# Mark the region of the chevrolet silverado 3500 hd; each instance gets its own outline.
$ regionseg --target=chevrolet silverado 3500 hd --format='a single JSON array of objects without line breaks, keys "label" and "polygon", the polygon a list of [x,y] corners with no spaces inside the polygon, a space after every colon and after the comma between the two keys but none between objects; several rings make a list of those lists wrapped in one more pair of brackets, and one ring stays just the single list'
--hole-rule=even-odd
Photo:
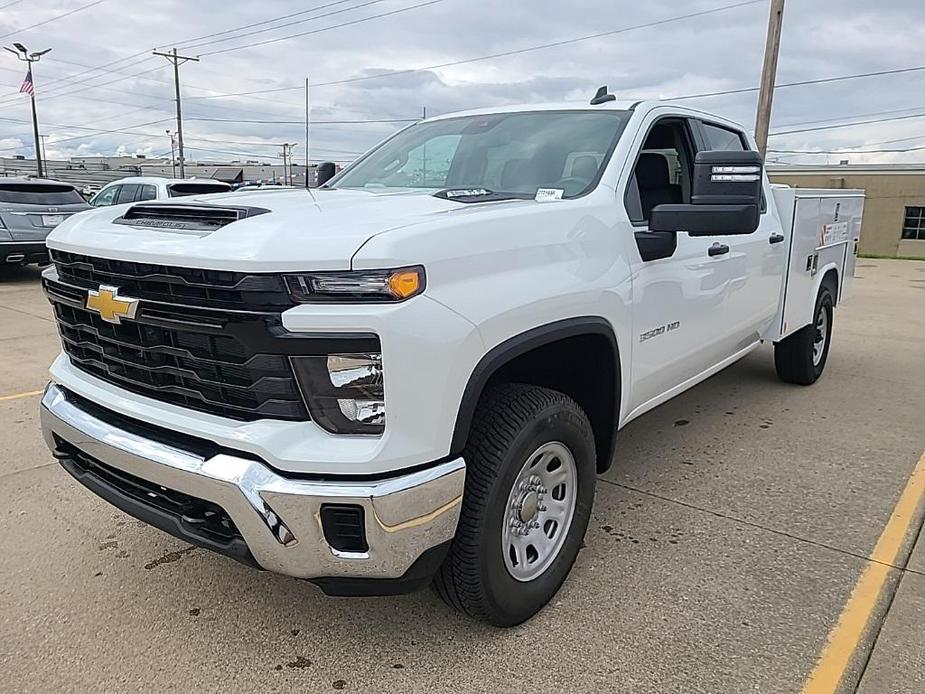
[{"label": "chevrolet silverado 3500 hd", "polygon": [[496,108],[430,118],[391,136],[317,190],[260,191],[105,208],[67,220],[48,237],[53,264],[42,277],[64,343],[40,407],[46,442],[70,475],[124,511],[182,539],[263,569],[311,580],[330,594],[388,594],[432,583],[447,603],[495,625],[514,625],[532,616],[556,593],[576,558],[591,512],[596,476],[612,464],[616,431],[629,421],[731,364],[765,341],[774,342],[776,372],[787,383],[810,384],[822,374],[832,336],[833,312],[852,276],[864,196],[858,191],[794,190],[770,186],[752,139],[735,122],[666,101],[627,103],[597,98],[591,103]]}]

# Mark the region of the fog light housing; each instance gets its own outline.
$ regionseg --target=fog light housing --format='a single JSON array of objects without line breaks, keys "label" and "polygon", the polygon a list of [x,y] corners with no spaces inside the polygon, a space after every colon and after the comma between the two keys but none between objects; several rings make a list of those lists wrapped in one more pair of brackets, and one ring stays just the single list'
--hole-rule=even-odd
[{"label": "fog light housing", "polygon": [[312,419],[326,430],[340,434],[381,434],[384,430],[386,412],[383,382],[383,373],[381,353],[348,353],[316,356],[304,356],[292,357],[293,367]]}]

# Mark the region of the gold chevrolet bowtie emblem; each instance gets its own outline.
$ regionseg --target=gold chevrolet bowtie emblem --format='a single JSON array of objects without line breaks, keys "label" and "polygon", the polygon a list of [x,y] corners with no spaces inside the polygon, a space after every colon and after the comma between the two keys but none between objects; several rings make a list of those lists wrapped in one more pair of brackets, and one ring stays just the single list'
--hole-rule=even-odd
[{"label": "gold chevrolet bowtie emblem", "polygon": [[85,308],[98,312],[103,320],[116,324],[120,323],[121,318],[134,318],[139,303],[138,299],[118,295],[118,288],[113,286],[101,285],[98,290],[89,290]]}]

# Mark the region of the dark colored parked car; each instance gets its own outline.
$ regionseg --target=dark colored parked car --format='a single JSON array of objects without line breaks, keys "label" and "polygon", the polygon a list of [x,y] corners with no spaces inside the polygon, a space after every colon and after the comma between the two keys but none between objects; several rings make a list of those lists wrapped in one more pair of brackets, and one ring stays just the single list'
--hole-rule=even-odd
[{"label": "dark colored parked car", "polygon": [[72,185],[48,180],[14,179],[0,179],[0,263],[19,264],[39,263],[43,264],[49,261],[45,240],[51,230],[72,214],[92,208]]}]

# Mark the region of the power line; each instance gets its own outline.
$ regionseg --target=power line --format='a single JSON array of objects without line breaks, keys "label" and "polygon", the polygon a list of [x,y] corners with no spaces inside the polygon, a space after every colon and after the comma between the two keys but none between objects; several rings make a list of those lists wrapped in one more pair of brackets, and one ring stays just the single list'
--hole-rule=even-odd
[{"label": "power line", "polygon": [[20,3],[24,1],[22,0],[12,0],[14,1],[8,3],[1,6],[0,5],[0,10],[2,10],[12,6]]},{"label": "power line", "polygon": [[893,121],[925,117],[925,113],[917,113],[908,115],[854,122],[850,123],[835,124],[784,131],[775,132],[770,134],[771,137],[823,130],[837,129],[862,125],[875,124]]},{"label": "power line", "polygon": [[[748,0],[745,1],[710,9],[629,26],[603,32],[496,53],[413,68],[389,71],[365,76],[312,84],[312,88],[350,83],[409,74],[516,55],[568,45],[645,28],[648,28],[725,11],[764,2],[764,0]],[[224,96],[244,96],[285,91],[303,90],[304,85],[231,93]],[[190,98],[205,99],[226,97],[205,97],[192,97]]]},{"label": "power line", "polygon": [[[133,125],[127,128],[111,129],[102,129],[46,123],[46,126],[89,131],[89,134],[69,137],[56,140],[53,144],[96,136],[103,134],[118,134],[135,135],[147,137],[161,137],[161,134],[144,133],[128,129],[131,128],[142,127],[161,123],[173,120],[172,116],[160,119]],[[23,120],[0,117],[2,121],[21,123],[29,123]],[[20,147],[6,147],[0,151],[10,151],[20,149]]]},{"label": "power line", "polygon": [[[52,90],[43,94],[43,99],[48,100],[66,96],[89,89],[101,87],[124,80],[128,77],[135,77],[164,69],[168,66],[160,65],[159,66],[140,72],[127,75],[123,75],[109,81],[100,83],[95,85],[88,85],[72,91],[67,91],[61,92],[56,90]],[[65,89],[70,86],[76,86],[101,77],[99,75],[65,85],[61,85],[58,89]],[[15,100],[16,95],[10,94],[5,98],[0,100],[0,104],[7,104],[11,103]]]},{"label": "power line", "polygon": [[[322,124],[375,124],[398,123],[410,123],[417,122],[420,118],[413,118],[411,119],[367,119],[345,120],[312,120],[311,125]],[[194,117],[185,119],[192,121],[222,122],[237,123],[262,124],[281,124],[300,125],[304,124],[305,120],[252,120],[230,119],[203,117]]]},{"label": "power line", "polygon": [[107,0],[94,0],[94,1],[40,22],[24,27],[17,28],[5,34],[0,35],[0,39],[41,26],[85,10],[106,1]]},{"label": "power line", "polygon": [[[115,73],[117,71],[104,69],[108,66],[127,61],[147,53],[147,51],[144,51],[105,63],[100,66],[89,68],[80,72],[50,80],[45,86],[53,85],[57,85],[54,90],[66,88],[70,84],[58,84],[61,83],[71,83],[76,84],[85,82],[102,77],[104,75],[96,75],[79,80],[75,80],[75,78],[91,72],[102,71]],[[136,66],[151,60],[150,56],[125,66],[130,67]],[[127,74],[121,72],[117,74]]]},{"label": "power line", "polygon": [[[368,0],[360,4],[310,17],[272,27],[264,28],[251,32],[247,32],[237,36],[218,38],[212,40],[194,43],[183,47],[187,50],[198,48],[203,46],[235,40],[292,26],[343,13],[352,11],[383,2],[386,0]],[[313,10],[308,10],[288,16],[290,17],[296,14],[301,14],[336,5],[342,4],[348,0],[339,0],[338,2],[334,2],[314,8]],[[262,23],[267,23],[277,21],[282,18],[279,18]]]},{"label": "power line", "polygon": [[784,127],[810,125],[822,123],[842,122],[845,118],[851,119],[858,118],[865,118],[884,115],[889,115],[899,113],[903,113],[912,110],[917,110],[925,108],[925,106],[919,106],[875,112],[870,112],[862,114],[854,114],[850,116],[843,116],[840,118],[829,118],[795,122],[778,123],[777,126]]},{"label": "power line", "polygon": [[[82,125],[68,125],[56,123],[46,123],[45,126],[67,129],[88,131],[88,134],[68,137],[55,140],[53,144],[107,134],[121,134],[142,137],[158,138],[162,137],[162,133],[150,133],[132,129],[153,125],[173,120],[173,116],[161,119],[137,124],[123,128],[107,129],[86,127]],[[186,139],[191,142],[240,145],[262,147],[272,147],[277,145],[267,142],[239,141],[221,139],[221,140],[194,137]],[[316,148],[320,151],[351,156],[358,156],[360,152],[328,148]],[[0,121],[27,124],[31,121],[26,120],[0,117]],[[7,147],[0,151],[12,151],[20,147]]]},{"label": "power line", "polygon": [[236,32],[245,29],[280,21],[312,12],[349,1],[350,0],[337,0],[337,1],[318,6],[312,8],[253,23],[244,25],[227,30],[212,33],[177,42],[177,46],[189,47],[187,45],[201,40]]},{"label": "power line", "polygon": [[[62,82],[72,82],[74,78],[86,74],[99,71],[106,72],[111,72],[121,74],[126,74],[118,70],[110,70],[106,67],[142,56],[147,56],[148,52],[146,49],[133,54],[104,63],[98,66],[89,66],[78,63],[69,63],[87,68],[80,72],[49,81],[45,86]],[[347,0],[339,0],[339,2],[330,3],[316,7],[311,9],[285,15],[264,21],[246,25],[222,32],[217,32],[196,37],[179,42],[175,45],[183,45],[197,41],[201,39],[208,38],[222,34],[233,33],[251,27],[274,22],[294,16],[314,11],[333,5],[349,1]],[[140,61],[137,61],[128,67],[141,64],[152,59],[149,56]],[[85,82],[100,77],[99,74],[81,81]],[[194,87],[200,89],[204,89],[207,91],[217,91],[203,87]],[[249,34],[244,34],[240,36],[231,38],[241,38]],[[97,0],[97,2],[102,2],[106,0]],[[138,75],[128,75],[132,77]],[[78,11],[82,8],[78,9],[73,11]],[[287,25],[281,25],[280,28]],[[88,7],[95,3],[91,3]],[[68,63],[62,60],[61,62]],[[193,87],[193,85],[188,86]]]},{"label": "power line", "polygon": [[[871,77],[905,73],[925,70],[925,66],[917,66],[913,67],[902,68],[863,73],[858,73],[834,77],[798,81],[787,83],[777,84],[776,89],[788,87],[811,85],[827,83]],[[749,87],[696,94],[666,97],[666,100],[674,101],[746,93],[759,91],[757,87]]]},{"label": "power line", "polygon": [[837,154],[841,154],[845,155],[854,154],[891,153],[901,153],[925,150],[925,145],[907,148],[866,149],[818,150],[802,150],[772,149],[767,151],[778,153],[815,155],[822,154],[830,155]]},{"label": "power line", "polygon": [[343,27],[366,22],[376,19],[395,15],[411,11],[443,2],[446,0],[428,0],[417,4],[355,20],[344,22],[327,27],[270,39],[255,43],[209,51],[199,54],[203,56],[214,55],[250,48],[262,46],[291,39],[320,33]]}]

